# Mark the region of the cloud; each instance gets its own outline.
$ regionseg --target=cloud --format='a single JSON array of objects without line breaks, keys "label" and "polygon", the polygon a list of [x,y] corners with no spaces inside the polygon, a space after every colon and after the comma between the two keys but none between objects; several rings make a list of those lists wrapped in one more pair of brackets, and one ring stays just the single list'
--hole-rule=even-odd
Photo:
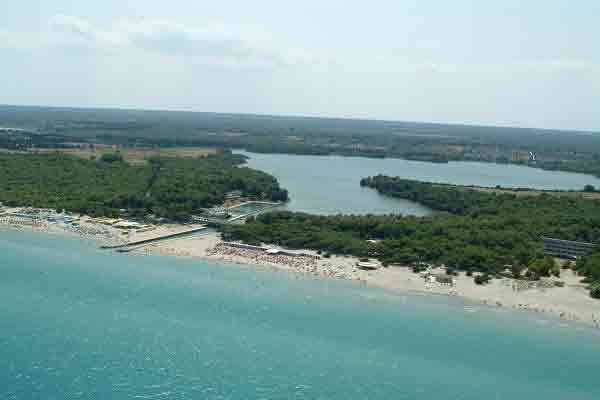
[{"label": "cloud", "polygon": [[515,65],[526,69],[544,71],[567,72],[579,72],[594,69],[598,67],[598,65],[588,60],[582,59],[538,59],[536,60],[523,60],[515,62]]},{"label": "cloud", "polygon": [[119,32],[100,30],[87,21],[76,17],[60,14],[53,17],[50,21],[50,26],[52,30],[60,35],[64,40],[103,46],[123,46],[127,44],[127,38],[123,37]]},{"label": "cloud", "polygon": [[219,65],[239,66],[243,65],[266,66],[286,66],[316,61],[317,59],[304,50],[280,50],[271,44],[269,40],[247,32],[242,32],[220,23],[206,23],[191,27],[171,21],[149,19],[133,21],[121,21],[116,23],[109,29],[102,29],[81,18],[64,15],[57,15],[51,19],[51,30],[57,34],[59,41],[69,44],[81,44],[97,48],[118,49],[132,49],[164,55],[169,57],[184,56],[196,62]]},{"label": "cloud", "polygon": [[178,54],[235,63],[244,62],[259,64],[286,64],[285,55],[280,53],[264,44],[252,42],[244,38],[243,33],[231,31],[221,24],[206,24],[198,28],[193,28],[168,21],[149,20],[136,23],[121,24],[121,29],[132,45],[138,48],[170,54]]}]

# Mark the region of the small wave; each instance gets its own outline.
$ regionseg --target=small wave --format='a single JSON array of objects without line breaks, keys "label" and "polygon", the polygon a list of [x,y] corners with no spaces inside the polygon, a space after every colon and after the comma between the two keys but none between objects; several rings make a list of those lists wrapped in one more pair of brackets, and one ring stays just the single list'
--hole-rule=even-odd
[{"label": "small wave", "polygon": [[152,399],[170,396],[172,392],[170,391],[165,391],[167,392],[156,393],[158,394],[146,395],[134,395],[133,398],[146,399]]}]

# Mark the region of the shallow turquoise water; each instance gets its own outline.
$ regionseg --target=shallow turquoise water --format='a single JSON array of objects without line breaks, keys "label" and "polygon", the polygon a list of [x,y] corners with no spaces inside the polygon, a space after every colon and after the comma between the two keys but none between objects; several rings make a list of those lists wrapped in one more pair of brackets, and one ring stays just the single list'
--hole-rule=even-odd
[{"label": "shallow turquoise water", "polygon": [[309,156],[282,154],[263,154],[240,152],[250,157],[248,166],[270,173],[278,179],[282,186],[289,189],[291,200],[287,207],[294,211],[301,211],[317,214],[376,214],[397,213],[421,216],[430,213],[429,209],[413,202],[386,197],[369,188],[361,188],[359,184],[361,178],[381,174],[430,182],[494,187],[499,184],[504,187],[531,188],[550,190],[582,190],[587,183],[600,188],[600,178],[588,175],[554,171],[547,171],[523,166],[470,162],[453,162],[441,164],[395,159],[379,159],[331,156]]},{"label": "shallow turquoise water", "polygon": [[174,258],[125,255],[100,251],[93,244],[59,236],[0,230],[0,399],[528,399],[600,399],[600,335],[593,330],[548,320],[535,320],[523,314],[474,308],[478,312],[469,312],[461,301],[441,297],[401,296],[347,282],[314,280],[281,273]]}]

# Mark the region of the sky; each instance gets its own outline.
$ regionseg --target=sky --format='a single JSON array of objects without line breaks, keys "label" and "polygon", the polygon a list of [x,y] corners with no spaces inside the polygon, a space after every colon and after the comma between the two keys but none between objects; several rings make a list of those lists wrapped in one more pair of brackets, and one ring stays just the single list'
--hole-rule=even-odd
[{"label": "sky", "polygon": [[304,0],[300,1],[110,0],[95,1],[65,0],[0,0],[0,85],[0,104],[136,108],[357,118],[588,130],[600,130],[600,0],[452,0]]}]

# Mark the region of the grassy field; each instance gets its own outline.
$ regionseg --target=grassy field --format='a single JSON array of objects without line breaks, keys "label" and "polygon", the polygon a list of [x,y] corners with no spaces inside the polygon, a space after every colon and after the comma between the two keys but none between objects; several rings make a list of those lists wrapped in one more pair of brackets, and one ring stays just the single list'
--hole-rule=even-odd
[{"label": "grassy field", "polygon": [[460,189],[468,190],[472,190],[486,193],[507,194],[513,194],[519,197],[536,197],[544,194],[554,196],[571,197],[575,197],[592,200],[600,200],[600,192],[567,191],[549,191],[528,189],[524,190],[518,190],[507,188],[493,188],[474,186],[467,186]]}]

